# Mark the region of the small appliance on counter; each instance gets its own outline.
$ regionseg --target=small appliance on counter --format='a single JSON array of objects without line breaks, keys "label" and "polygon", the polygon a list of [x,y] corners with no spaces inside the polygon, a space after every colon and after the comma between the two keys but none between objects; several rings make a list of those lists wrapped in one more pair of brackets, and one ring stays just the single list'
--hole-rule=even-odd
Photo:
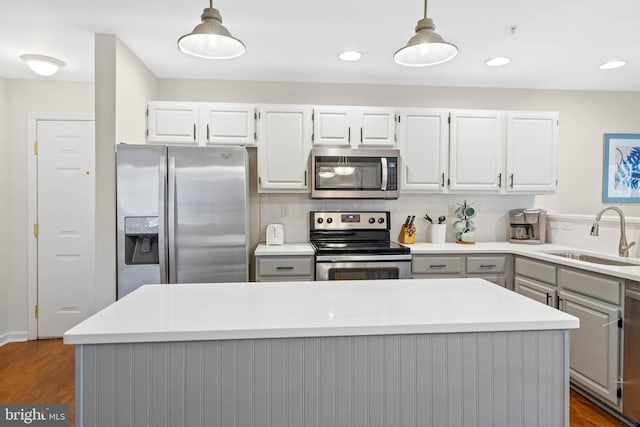
[{"label": "small appliance on counter", "polygon": [[530,208],[528,209],[513,209],[509,211],[509,219],[510,225],[509,234],[511,243],[534,244],[544,244],[546,241],[546,227],[547,219],[546,210]]},{"label": "small appliance on counter", "polygon": [[282,224],[268,224],[266,230],[266,245],[284,245],[284,229]]}]

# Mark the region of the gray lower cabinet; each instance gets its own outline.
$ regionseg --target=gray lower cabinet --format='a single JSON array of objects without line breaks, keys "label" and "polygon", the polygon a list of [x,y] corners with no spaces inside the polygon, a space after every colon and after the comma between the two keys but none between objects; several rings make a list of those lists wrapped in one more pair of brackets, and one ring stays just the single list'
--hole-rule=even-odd
[{"label": "gray lower cabinet", "polygon": [[412,278],[417,279],[453,278],[464,277],[482,278],[488,281],[504,287],[511,288],[512,274],[510,256],[501,254],[473,255],[412,255]]},{"label": "gray lower cabinet", "polygon": [[557,297],[557,290],[552,286],[534,280],[519,276],[516,276],[514,282],[514,291],[546,305],[555,306]]},{"label": "gray lower cabinet", "polygon": [[561,291],[559,295],[560,299],[560,309],[580,319],[580,328],[571,331],[570,338],[570,373],[572,380],[616,406],[620,402],[617,394],[619,386],[618,382],[620,361],[620,345],[618,322],[621,313],[618,307],[567,291]]},{"label": "gray lower cabinet", "polygon": [[464,256],[459,256],[455,255],[449,256],[425,255],[412,255],[412,278],[447,278],[462,277],[464,270]]},{"label": "gray lower cabinet", "polygon": [[256,281],[261,282],[288,281],[310,281],[314,280],[314,270],[315,264],[313,256],[290,256],[260,256],[256,257]]},{"label": "gray lower cabinet", "polygon": [[525,258],[517,257],[515,261],[515,291],[532,299],[559,309],[577,317],[580,321],[580,328],[570,331],[570,373],[571,381],[613,407],[620,409],[621,347],[621,331],[623,279],[621,279]]}]

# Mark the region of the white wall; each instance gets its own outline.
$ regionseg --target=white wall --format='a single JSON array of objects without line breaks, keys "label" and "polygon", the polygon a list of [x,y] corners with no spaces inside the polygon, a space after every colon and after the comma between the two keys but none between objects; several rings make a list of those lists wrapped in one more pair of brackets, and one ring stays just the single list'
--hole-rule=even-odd
[{"label": "white wall", "polygon": [[33,313],[27,306],[27,244],[31,234],[32,226],[27,223],[27,155],[33,155],[32,145],[33,141],[27,141],[27,113],[51,113],[92,114],[94,106],[93,84],[85,82],[68,82],[45,80],[5,80],[8,109],[6,116],[9,134],[7,155],[2,157],[7,163],[6,174],[8,178],[8,197],[1,200],[9,206],[9,217],[0,233],[1,238],[10,248],[8,255],[8,293],[8,325],[11,332],[27,332],[27,313]]},{"label": "white wall", "polygon": [[[9,230],[8,224],[10,212],[10,204],[3,201],[0,205],[0,224],[4,224],[4,230],[0,232],[0,266],[0,283],[0,346],[9,331],[8,318],[8,314],[9,304],[8,297],[9,275],[4,273],[9,271],[9,240],[6,235],[6,230]],[[8,171],[9,167],[8,126],[8,105],[7,84],[5,79],[0,78],[0,200],[7,201],[9,196],[9,175]]]},{"label": "white wall", "polygon": [[154,99],[157,86],[157,79],[139,59],[131,52],[129,48],[116,37],[115,90],[116,110],[116,143],[144,143],[146,132],[146,110],[148,101]]},{"label": "white wall", "polygon": [[95,80],[96,96],[95,100],[96,124],[96,310],[101,308],[116,300],[116,253],[115,146],[117,142],[140,143],[145,142],[146,123],[145,114],[148,101],[155,97],[156,83],[155,77],[116,36],[108,34],[95,34]]}]

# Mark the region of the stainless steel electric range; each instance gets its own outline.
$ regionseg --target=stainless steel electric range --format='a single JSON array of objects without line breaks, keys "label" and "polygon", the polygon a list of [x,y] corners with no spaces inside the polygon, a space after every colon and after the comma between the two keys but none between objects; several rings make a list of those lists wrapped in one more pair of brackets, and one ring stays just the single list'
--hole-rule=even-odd
[{"label": "stainless steel electric range", "polygon": [[355,212],[337,211],[311,211],[310,216],[310,241],[315,248],[316,270],[316,280],[363,280],[386,279],[411,279],[411,258],[410,249],[390,240],[390,211],[359,211]]}]

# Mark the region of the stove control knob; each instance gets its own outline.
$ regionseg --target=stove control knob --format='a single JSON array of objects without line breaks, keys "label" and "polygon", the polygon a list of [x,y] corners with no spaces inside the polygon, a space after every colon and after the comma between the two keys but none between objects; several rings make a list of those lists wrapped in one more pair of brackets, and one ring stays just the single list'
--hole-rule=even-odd
[{"label": "stove control knob", "polygon": [[317,223],[322,224],[324,222],[323,217],[322,219],[321,217],[317,219]]},{"label": "stove control knob", "polygon": [[383,222],[384,224],[385,220],[383,217],[379,217],[381,218],[378,218],[378,223],[382,224]]},{"label": "stove control knob", "polygon": [[371,224],[374,224],[375,222],[375,218],[371,217],[373,218],[369,218],[368,222]]},{"label": "stove control knob", "polygon": [[328,219],[326,220],[328,224],[331,224],[333,222],[333,218],[329,217],[330,218],[326,218]]}]

